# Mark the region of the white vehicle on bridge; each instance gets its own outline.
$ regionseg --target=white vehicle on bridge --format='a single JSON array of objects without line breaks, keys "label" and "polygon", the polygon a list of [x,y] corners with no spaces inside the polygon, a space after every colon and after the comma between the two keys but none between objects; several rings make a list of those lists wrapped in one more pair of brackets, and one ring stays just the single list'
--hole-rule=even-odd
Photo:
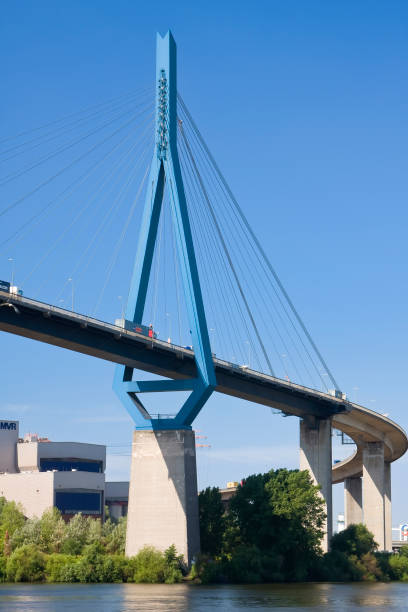
[{"label": "white vehicle on bridge", "polygon": [[2,291],[10,293],[14,295],[18,295],[22,296],[23,295],[23,291],[16,286],[15,285],[11,285],[10,282],[6,281],[0,280],[0,291]]}]

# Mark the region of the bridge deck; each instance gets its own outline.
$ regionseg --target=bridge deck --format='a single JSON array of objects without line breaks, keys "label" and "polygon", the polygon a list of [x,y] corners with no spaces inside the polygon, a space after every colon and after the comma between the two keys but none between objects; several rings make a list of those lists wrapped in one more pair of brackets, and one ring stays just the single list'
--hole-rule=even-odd
[{"label": "bridge deck", "polygon": [[[0,291],[0,330],[8,332],[78,352],[174,379],[195,377],[195,365],[192,351],[160,340],[154,340],[111,324],[24,297],[12,295]],[[340,482],[346,477],[360,474],[362,470],[362,448],[365,441],[385,441],[386,460],[393,461],[400,457],[408,449],[408,441],[405,432],[391,420],[375,412],[319,391],[273,377],[214,357],[217,382],[216,391],[281,410],[285,414],[301,417],[312,416],[325,418],[333,415],[333,426],[349,435],[357,443],[357,450],[352,456],[333,467],[333,482]]]}]

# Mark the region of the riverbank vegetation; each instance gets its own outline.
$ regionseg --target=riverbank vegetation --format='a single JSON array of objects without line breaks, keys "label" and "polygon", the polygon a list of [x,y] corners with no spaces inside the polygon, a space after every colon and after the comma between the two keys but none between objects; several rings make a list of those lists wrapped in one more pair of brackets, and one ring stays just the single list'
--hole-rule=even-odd
[{"label": "riverbank vegetation", "polygon": [[0,498],[0,541],[3,545],[0,555],[0,581],[5,582],[100,582],[173,583],[182,581],[182,560],[173,546],[163,553],[148,546],[131,559],[124,556],[126,528],[126,518],[115,522],[108,519],[104,524],[97,520],[77,514],[68,523],[63,520],[58,510],[54,508],[44,513],[41,518],[26,519],[18,506],[13,502],[7,502],[4,498]]},{"label": "riverbank vegetation", "polygon": [[46,511],[41,518],[26,519],[17,505],[0,497],[0,582],[98,582],[175,583],[187,579],[203,583],[250,583],[319,580],[331,581],[376,580],[408,580],[408,546],[402,548],[399,554],[379,553],[372,534],[362,525],[352,525],[332,538],[330,553],[323,555],[320,546],[325,520],[324,506],[317,487],[313,485],[307,472],[282,469],[248,477],[242,483],[225,508],[218,488],[208,488],[199,494],[200,530],[202,552],[196,560],[188,577],[182,558],[173,545],[163,553],[147,546],[132,558],[125,557],[126,519],[101,521],[78,514],[66,523],[56,508]]},{"label": "riverbank vegetation", "polygon": [[379,552],[373,536],[364,525],[352,525],[332,538],[329,553],[323,554],[320,547],[325,517],[323,506],[318,487],[314,486],[307,472],[282,469],[248,477],[238,488],[231,500],[227,512],[223,507],[219,490],[215,488],[209,488],[199,494],[200,505],[201,553],[194,568],[194,574],[202,583],[250,583],[317,580],[330,581],[371,581],[408,580],[408,547],[402,547],[399,554]]}]

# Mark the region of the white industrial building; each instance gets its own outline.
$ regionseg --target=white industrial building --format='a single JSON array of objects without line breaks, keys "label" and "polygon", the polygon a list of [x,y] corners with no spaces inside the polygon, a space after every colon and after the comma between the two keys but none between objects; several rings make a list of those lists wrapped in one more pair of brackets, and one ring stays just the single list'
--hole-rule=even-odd
[{"label": "white industrial building", "polygon": [[0,496],[21,504],[27,517],[41,516],[44,511],[54,506],[58,508],[65,519],[79,512],[98,518],[104,518],[104,505],[108,505],[111,517],[118,518],[127,513],[127,499],[128,483],[105,483],[106,447],[102,445],[73,442],[52,442],[33,433],[19,439],[19,421],[0,421]]}]

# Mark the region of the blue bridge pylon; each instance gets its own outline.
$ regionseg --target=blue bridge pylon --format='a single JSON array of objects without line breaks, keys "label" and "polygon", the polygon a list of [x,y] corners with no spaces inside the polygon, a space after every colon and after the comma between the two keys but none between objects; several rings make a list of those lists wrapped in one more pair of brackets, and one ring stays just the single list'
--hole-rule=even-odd
[{"label": "blue bridge pylon", "polygon": [[[177,85],[176,44],[170,31],[163,37],[157,34],[156,71],[156,123],[155,148],[152,159],[140,234],[125,317],[138,325],[142,324],[148,287],[162,206],[165,184],[169,192],[180,267],[196,365],[197,376],[193,379],[137,381],[133,380],[133,367],[116,366],[113,388],[135,422],[137,429],[191,429],[191,424],[215,388],[216,381],[202,296],[177,146]],[[140,399],[140,394],[148,392],[185,391],[189,390],[190,394],[174,418],[152,418]]]}]

